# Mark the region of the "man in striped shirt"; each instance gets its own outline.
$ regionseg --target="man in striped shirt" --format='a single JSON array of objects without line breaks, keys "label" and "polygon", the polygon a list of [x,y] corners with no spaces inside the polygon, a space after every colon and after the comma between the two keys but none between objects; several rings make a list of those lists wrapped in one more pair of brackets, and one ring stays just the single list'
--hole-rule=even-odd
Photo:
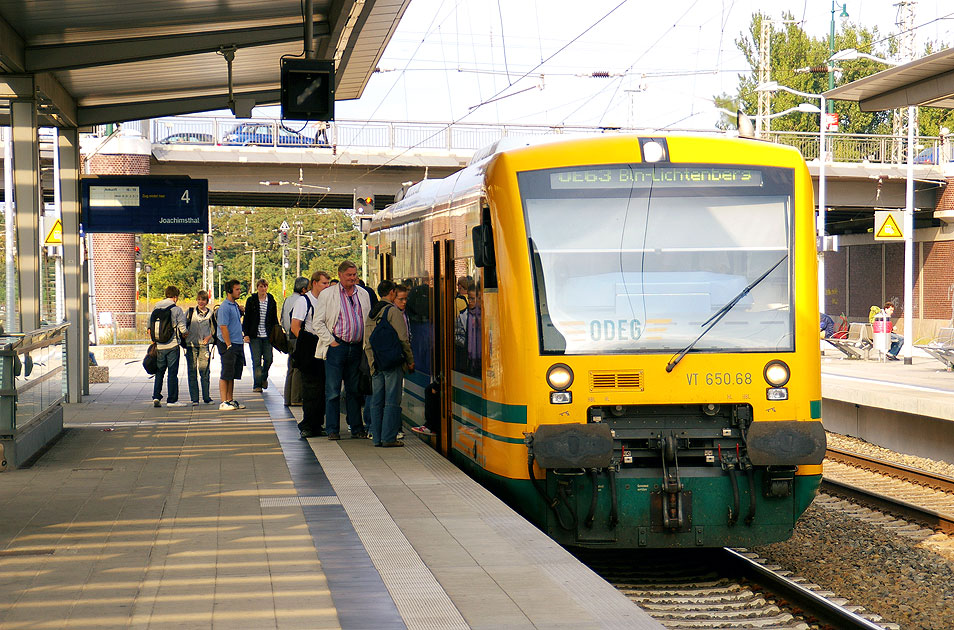
[{"label": "man in striped shirt", "polygon": [[343,261],[338,268],[339,283],[319,293],[314,318],[314,327],[319,338],[315,358],[325,359],[326,393],[326,430],[331,441],[339,439],[341,388],[343,382],[345,390],[346,418],[353,438],[366,437],[360,410],[359,375],[361,360],[364,349],[364,325],[371,307],[368,293],[357,287],[358,267],[351,261]]}]

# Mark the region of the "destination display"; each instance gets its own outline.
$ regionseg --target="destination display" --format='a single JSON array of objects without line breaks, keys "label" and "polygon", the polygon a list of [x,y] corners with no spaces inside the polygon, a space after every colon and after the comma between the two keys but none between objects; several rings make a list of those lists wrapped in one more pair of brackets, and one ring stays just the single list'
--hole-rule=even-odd
[{"label": "destination display", "polygon": [[183,177],[121,176],[108,176],[81,179],[81,197],[83,230],[89,233],[169,233],[175,234],[207,233],[209,228],[208,197],[208,180]]},{"label": "destination display", "polygon": [[762,173],[756,169],[704,166],[657,166],[632,168],[615,167],[592,169],[577,169],[552,172],[550,176],[550,189],[622,189],[660,187],[762,187]]}]

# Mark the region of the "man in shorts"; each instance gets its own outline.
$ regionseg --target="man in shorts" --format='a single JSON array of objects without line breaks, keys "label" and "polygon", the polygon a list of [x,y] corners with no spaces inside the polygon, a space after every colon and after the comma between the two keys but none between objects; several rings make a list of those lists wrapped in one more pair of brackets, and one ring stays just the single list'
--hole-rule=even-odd
[{"label": "man in shorts", "polygon": [[242,323],[242,314],[239,306],[236,301],[242,292],[241,283],[237,280],[229,280],[225,287],[225,293],[226,299],[218,309],[216,314],[217,322],[219,326],[219,348],[222,365],[220,377],[220,390],[221,402],[218,410],[229,411],[246,408],[246,406],[234,400],[234,381],[241,379],[243,369],[245,362]]}]

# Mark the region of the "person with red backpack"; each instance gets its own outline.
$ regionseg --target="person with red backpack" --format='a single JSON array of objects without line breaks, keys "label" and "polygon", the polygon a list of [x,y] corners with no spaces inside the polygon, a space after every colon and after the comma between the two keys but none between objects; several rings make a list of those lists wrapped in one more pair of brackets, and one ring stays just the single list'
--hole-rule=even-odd
[{"label": "person with red backpack", "polygon": [[165,299],[158,302],[150,315],[149,324],[150,339],[156,344],[157,356],[157,370],[155,376],[153,396],[153,407],[161,407],[163,379],[168,371],[168,407],[187,406],[178,401],[178,369],[180,353],[180,340],[188,333],[185,316],[181,308],[176,305],[181,292],[174,286],[168,286],[165,290]]}]

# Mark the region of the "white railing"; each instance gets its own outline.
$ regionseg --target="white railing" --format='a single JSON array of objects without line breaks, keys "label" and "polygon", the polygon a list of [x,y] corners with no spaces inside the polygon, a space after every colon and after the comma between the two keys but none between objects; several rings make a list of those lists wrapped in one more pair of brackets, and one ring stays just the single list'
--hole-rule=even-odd
[{"label": "white railing", "polygon": [[273,119],[243,119],[200,117],[171,117],[130,123],[153,143],[237,146],[246,145],[284,147],[309,146],[346,148],[350,147],[400,150],[409,149],[430,149],[448,151],[473,151],[484,147],[506,136],[545,135],[549,134],[586,135],[622,131],[636,131],[600,127],[496,124],[458,124],[414,122],[340,120],[325,124],[319,123],[296,124],[288,122],[284,125]]},{"label": "white railing", "polygon": [[[633,128],[622,128],[474,123],[461,124],[416,122],[340,120],[328,123],[285,124],[273,119],[245,119],[202,117],[170,117],[124,123],[125,128],[135,128],[154,144],[296,147],[305,146],[334,149],[361,148],[376,148],[390,150],[427,149],[445,151],[474,151],[485,147],[506,136],[527,136],[557,134],[572,136],[622,132],[653,133]],[[904,163],[906,159],[906,136],[831,133],[827,135],[827,157],[834,162]],[[805,132],[771,131],[765,135],[768,141],[797,147],[808,162],[819,157],[819,138],[817,133]],[[918,147],[915,159],[916,164],[935,164],[951,161],[950,145],[933,136],[918,136],[915,141]],[[95,131],[105,135],[105,126]]]}]

